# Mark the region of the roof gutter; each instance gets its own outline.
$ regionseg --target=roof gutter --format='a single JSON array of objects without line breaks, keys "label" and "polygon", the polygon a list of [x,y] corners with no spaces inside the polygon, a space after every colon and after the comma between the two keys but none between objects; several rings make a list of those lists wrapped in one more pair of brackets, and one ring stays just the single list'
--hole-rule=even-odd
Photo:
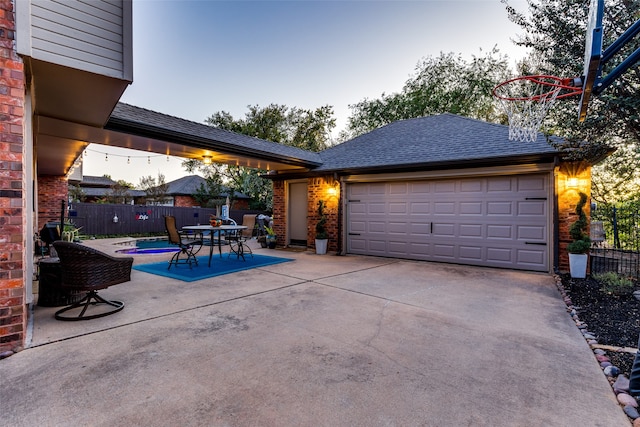
[{"label": "roof gutter", "polygon": [[299,167],[312,168],[316,168],[323,164],[321,161],[314,161],[276,154],[260,150],[250,149],[249,148],[203,137],[188,134],[119,118],[111,117],[105,125],[103,129],[112,131],[174,143],[180,144],[191,147],[218,151],[225,154],[241,155],[251,157],[255,157],[259,156],[263,159]]},{"label": "roof gutter", "polygon": [[560,161],[560,153],[556,152],[520,156],[498,157],[479,159],[457,160],[437,162],[427,162],[411,164],[384,166],[373,166],[358,168],[329,169],[313,170],[305,172],[294,172],[272,173],[266,175],[262,175],[263,178],[275,180],[290,179],[305,177],[311,177],[324,176],[332,174],[337,174],[342,176],[347,175],[380,174],[404,172],[413,172],[429,170],[438,171],[436,170],[456,169],[477,168],[495,166],[499,166],[516,165],[534,163],[554,163]]}]

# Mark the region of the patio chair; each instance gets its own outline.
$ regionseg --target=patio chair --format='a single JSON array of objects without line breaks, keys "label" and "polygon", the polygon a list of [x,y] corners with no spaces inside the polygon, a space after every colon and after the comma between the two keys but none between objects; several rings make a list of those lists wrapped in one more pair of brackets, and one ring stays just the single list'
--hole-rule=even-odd
[{"label": "patio chair", "polygon": [[[165,226],[168,236],[169,243],[176,245],[180,248],[180,251],[176,252],[169,261],[168,265],[168,269],[170,269],[172,265],[187,264],[191,269],[193,264],[198,265],[196,255],[203,245],[203,238],[195,238],[191,235],[187,235],[178,231],[176,224],[176,220],[174,216],[164,216],[165,222]],[[186,258],[180,258],[183,254]]]},{"label": "patio chair", "polygon": [[[60,261],[61,281],[59,287],[72,291],[86,291],[86,295],[76,302],[58,311],[54,315],[56,319],[69,321],[86,320],[102,317],[118,312],[124,308],[124,302],[106,300],[97,294],[98,290],[129,281],[134,257],[114,257],[89,247],[72,242],[56,241],[53,245],[58,255]],[[78,309],[80,314],[70,315],[70,311],[77,313]],[[91,307],[90,314],[86,311]]]},{"label": "patio chair", "polygon": [[245,243],[252,238],[256,224],[256,214],[244,214],[242,225],[248,228],[241,230],[237,230],[226,235],[226,238],[229,242],[230,246],[229,256],[234,253],[239,258],[245,259],[245,253],[250,254],[252,258],[253,256],[251,248]]}]

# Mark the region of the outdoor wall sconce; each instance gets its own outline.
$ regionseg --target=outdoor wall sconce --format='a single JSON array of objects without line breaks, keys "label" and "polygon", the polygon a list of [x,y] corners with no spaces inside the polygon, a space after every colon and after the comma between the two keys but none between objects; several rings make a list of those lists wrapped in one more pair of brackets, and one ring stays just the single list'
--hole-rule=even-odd
[{"label": "outdoor wall sconce", "polygon": [[202,157],[204,165],[210,165],[212,162],[212,156],[208,155],[203,155]]},{"label": "outdoor wall sconce", "polygon": [[334,187],[329,187],[327,191],[328,195],[331,196],[336,196],[337,194],[337,189]]},{"label": "outdoor wall sconce", "polygon": [[114,214],[113,221],[112,219],[113,223],[118,223],[119,219],[118,220],[117,214]]},{"label": "outdoor wall sconce", "polygon": [[579,184],[579,181],[577,177],[568,177],[567,180],[567,187],[570,188],[578,188]]}]

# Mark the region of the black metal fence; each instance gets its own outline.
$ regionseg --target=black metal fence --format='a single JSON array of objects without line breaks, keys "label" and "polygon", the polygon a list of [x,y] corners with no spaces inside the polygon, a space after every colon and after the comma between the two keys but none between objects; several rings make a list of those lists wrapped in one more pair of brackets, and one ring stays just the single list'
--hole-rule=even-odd
[{"label": "black metal fence", "polygon": [[640,279],[640,203],[630,202],[619,206],[605,205],[592,209],[591,228],[592,248],[590,252],[591,266],[591,273],[613,271],[623,275]]},{"label": "black metal fence", "polygon": [[[215,215],[217,210],[210,208],[130,205],[116,204],[73,203],[68,210],[65,222],[71,222],[75,227],[80,228],[79,233],[83,235],[103,236],[108,235],[128,235],[161,233],[165,232],[164,215],[172,215],[176,217],[176,223],[179,228],[187,225],[208,224],[210,215]],[[241,225],[243,215],[250,213],[260,213],[259,211],[231,210],[229,216]]]}]

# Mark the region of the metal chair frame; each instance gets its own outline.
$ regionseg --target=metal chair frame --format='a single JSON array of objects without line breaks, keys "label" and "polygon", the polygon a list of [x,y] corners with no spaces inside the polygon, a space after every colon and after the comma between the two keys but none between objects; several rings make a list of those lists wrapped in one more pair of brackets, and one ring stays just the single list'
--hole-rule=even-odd
[{"label": "metal chair frame", "polygon": [[[175,253],[168,263],[168,270],[173,265],[187,264],[192,269],[192,264],[199,265],[196,256],[203,244],[203,238],[193,238],[185,237],[189,235],[178,231],[176,224],[176,220],[174,216],[165,216],[165,226],[168,236],[169,243],[176,245],[181,249]],[[182,255],[186,255],[186,258],[181,258]]]}]

